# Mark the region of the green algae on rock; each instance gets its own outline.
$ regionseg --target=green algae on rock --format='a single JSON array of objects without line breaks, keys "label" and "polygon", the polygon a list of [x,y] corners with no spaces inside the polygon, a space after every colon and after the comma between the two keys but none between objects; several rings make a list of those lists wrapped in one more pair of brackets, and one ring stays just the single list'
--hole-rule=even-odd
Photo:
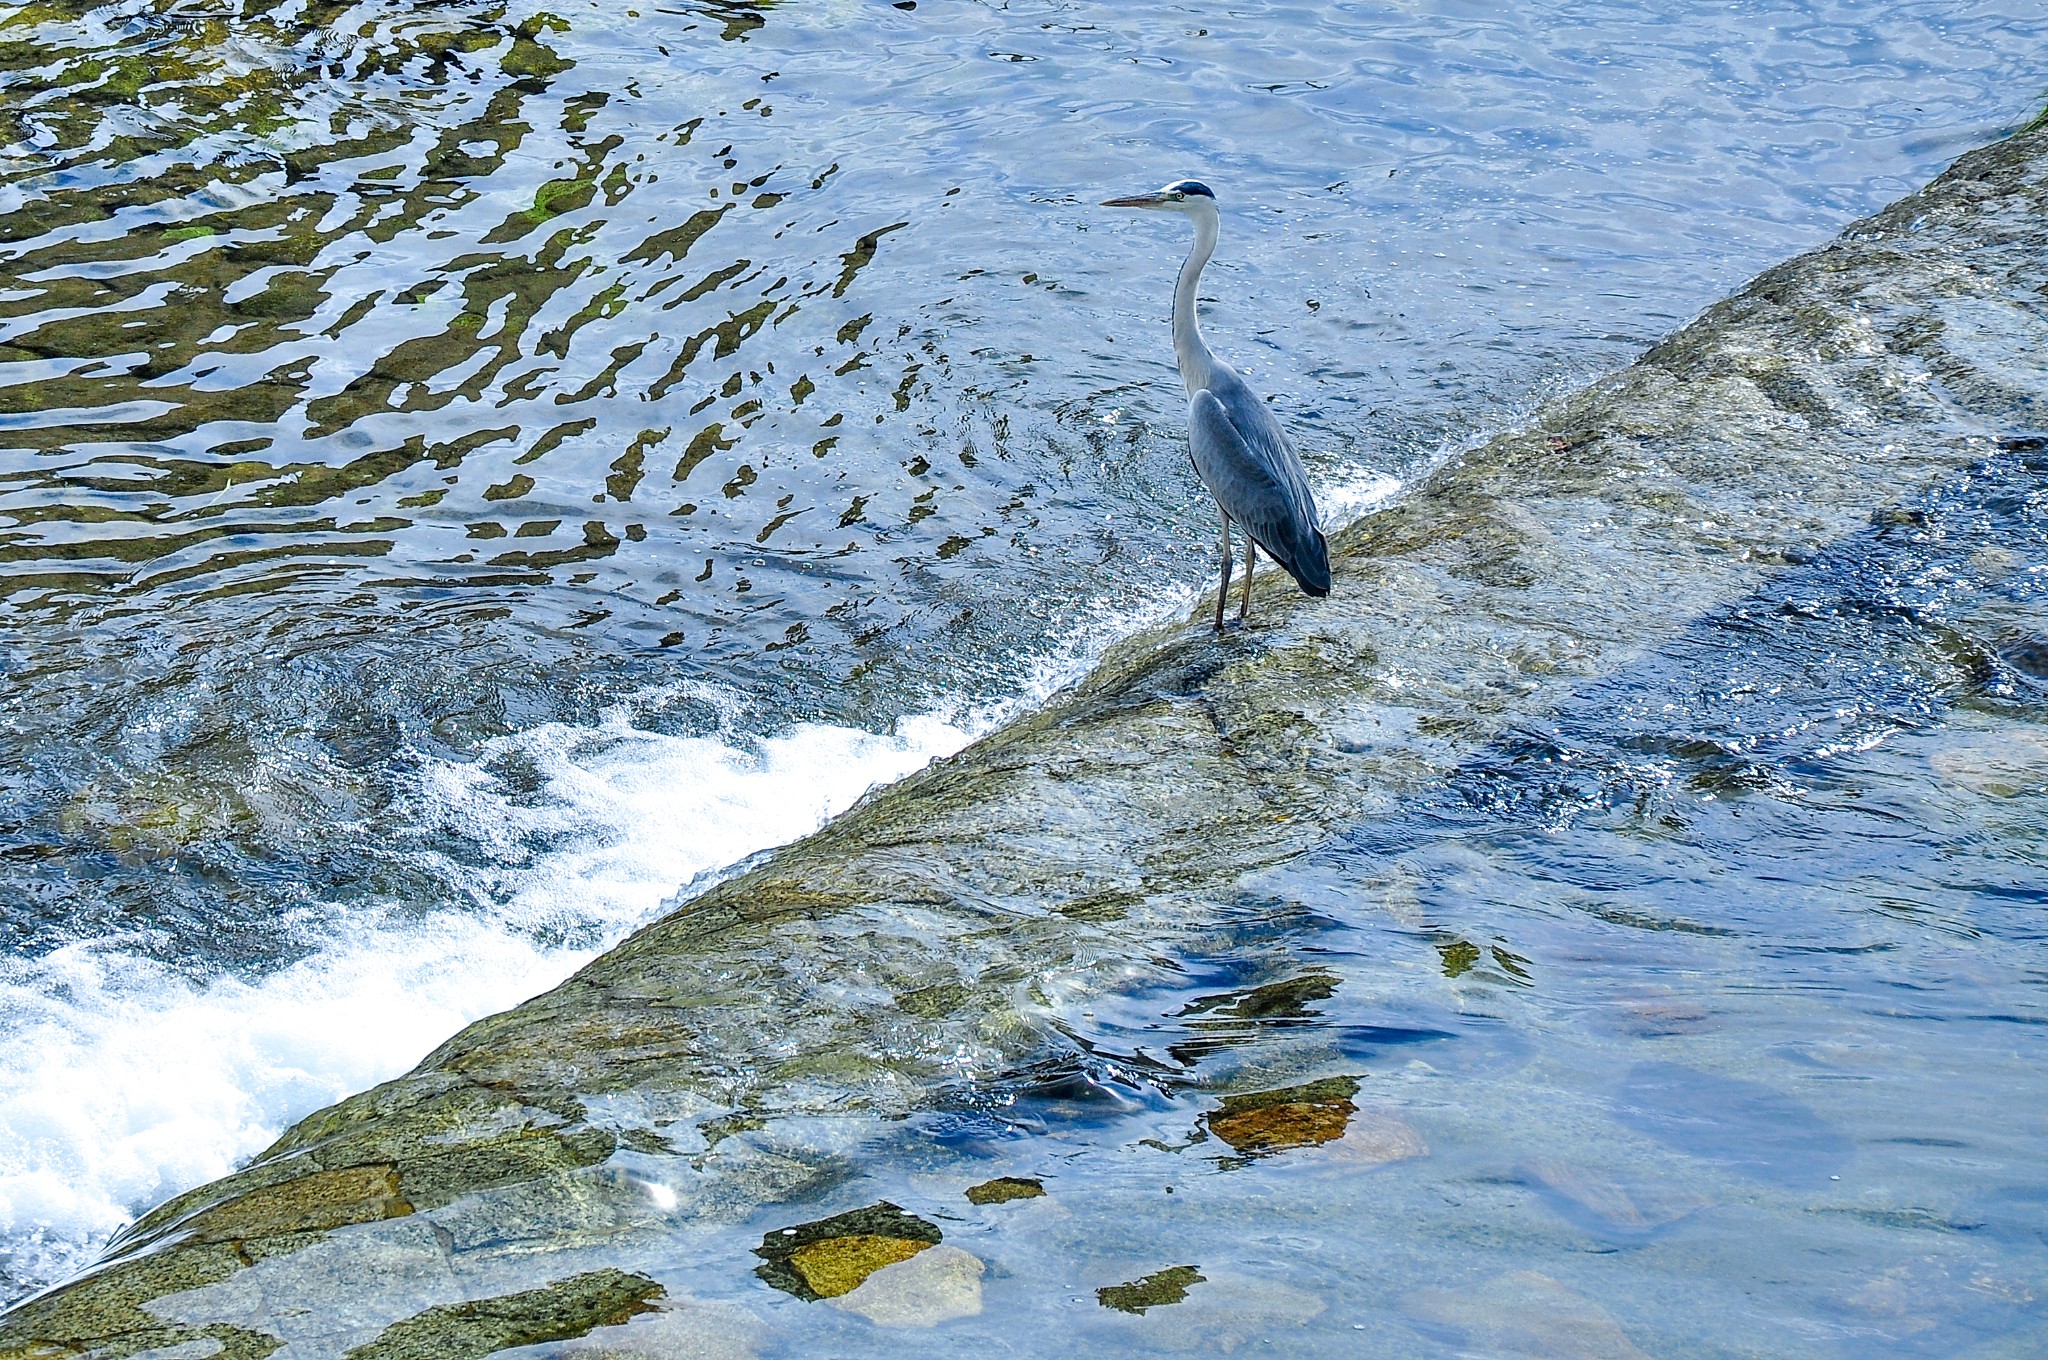
[{"label": "green algae on rock", "polygon": [[908,1258],[876,1269],[851,1290],[827,1300],[836,1308],[862,1316],[879,1326],[895,1328],[928,1328],[948,1321],[978,1315],[982,1310],[981,1279],[986,1269],[982,1260],[955,1246],[919,1246],[920,1250]]},{"label": "green algae on rock", "polygon": [[[1335,536],[1337,593],[1305,603],[1268,580],[1256,627],[1220,638],[1191,622],[1128,640],[1078,687],[687,902],[541,997],[467,1027],[404,1076],[307,1118],[244,1169],[147,1213],[95,1270],[0,1317],[0,1356],[88,1353],[109,1360],[190,1343],[254,1360],[291,1338],[311,1354],[375,1345],[396,1326],[482,1336],[486,1298],[503,1336],[556,1315],[550,1283],[849,1179],[848,1140],[811,1136],[820,1120],[880,1137],[902,1117],[1076,1053],[1081,999],[1143,984],[1227,937],[1235,921],[1291,911],[1250,886],[1368,819],[1435,790],[1477,752],[1833,540],[2047,425],[2048,127],[1972,152],[1930,185],[1812,253],[1772,270],[1617,373],[1428,477],[1400,502]],[[1629,1354],[1629,1344],[1544,1277],[1508,1277],[1495,1293],[1590,1354]],[[886,1204],[885,1224],[770,1236],[763,1277],[801,1299],[819,1294],[790,1260],[796,1248],[835,1235],[938,1243],[939,1229]],[[1316,982],[1198,1018],[1197,1039],[1235,1041],[1315,999]],[[1431,976],[1531,972],[1507,950],[1436,950],[1462,932],[1417,941]],[[1464,1327],[1462,1304],[1425,1310]]]},{"label": "green algae on rock", "polygon": [[642,1313],[652,1312],[666,1291],[662,1285],[642,1275],[606,1270],[579,1275],[539,1289],[432,1308],[386,1329],[375,1341],[348,1352],[344,1360],[475,1360],[512,1347],[579,1338],[600,1327],[617,1326]]},{"label": "green algae on rock", "polygon": [[1331,1142],[1343,1137],[1357,1108],[1351,1099],[1360,1085],[1355,1077],[1329,1078],[1297,1087],[1227,1097],[1221,1109],[1206,1116],[1207,1131],[1247,1158]]},{"label": "green algae on rock", "polygon": [[965,1195],[970,1203],[979,1206],[1004,1203],[1016,1200],[1042,1197],[1046,1194],[1042,1181],[1035,1178],[1011,1177],[999,1177],[967,1188]]},{"label": "green algae on rock", "polygon": [[884,1200],[868,1207],[768,1233],[754,1253],[764,1259],[754,1272],[771,1286],[808,1301],[833,1298],[858,1288],[871,1274],[938,1244],[944,1236],[936,1226]]},{"label": "green algae on rock", "polygon": [[1150,1308],[1170,1305],[1182,1302],[1192,1286],[1203,1282],[1205,1278],[1195,1267],[1182,1265],[1160,1270],[1133,1282],[1098,1288],[1095,1293],[1101,1306],[1128,1313],[1142,1315]]},{"label": "green algae on rock", "polygon": [[814,1241],[793,1251],[788,1258],[789,1267],[819,1299],[830,1299],[852,1291],[881,1269],[907,1260],[930,1247],[927,1242],[891,1236],[857,1234]]}]

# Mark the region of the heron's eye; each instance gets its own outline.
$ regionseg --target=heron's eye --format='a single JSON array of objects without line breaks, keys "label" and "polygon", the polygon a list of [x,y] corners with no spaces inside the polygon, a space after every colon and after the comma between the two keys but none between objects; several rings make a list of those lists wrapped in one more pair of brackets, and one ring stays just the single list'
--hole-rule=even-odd
[{"label": "heron's eye", "polygon": [[1171,197],[1176,201],[1184,201],[1186,196],[1184,192],[1176,190],[1171,192]]}]

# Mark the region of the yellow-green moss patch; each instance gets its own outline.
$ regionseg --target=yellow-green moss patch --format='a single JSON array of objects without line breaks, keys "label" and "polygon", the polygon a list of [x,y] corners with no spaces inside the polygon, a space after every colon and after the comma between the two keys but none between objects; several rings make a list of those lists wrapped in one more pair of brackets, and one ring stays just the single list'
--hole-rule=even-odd
[{"label": "yellow-green moss patch", "polygon": [[999,1177],[968,1188],[965,1193],[968,1200],[977,1206],[1003,1203],[1015,1200],[1043,1197],[1045,1192],[1042,1182],[1035,1178]]}]

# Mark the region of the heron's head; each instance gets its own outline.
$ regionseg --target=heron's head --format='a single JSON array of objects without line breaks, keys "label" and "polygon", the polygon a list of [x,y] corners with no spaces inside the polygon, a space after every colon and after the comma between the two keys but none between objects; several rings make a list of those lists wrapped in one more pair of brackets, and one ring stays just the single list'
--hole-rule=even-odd
[{"label": "heron's head", "polygon": [[1182,179],[1148,193],[1105,200],[1102,205],[1110,207],[1168,210],[1191,214],[1215,211],[1215,196],[1212,190],[1203,183],[1190,179]]}]

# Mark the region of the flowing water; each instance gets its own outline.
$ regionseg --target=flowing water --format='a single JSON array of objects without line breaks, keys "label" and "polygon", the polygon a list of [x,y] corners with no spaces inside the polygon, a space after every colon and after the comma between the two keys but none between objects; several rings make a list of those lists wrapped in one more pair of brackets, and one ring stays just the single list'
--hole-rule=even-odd
[{"label": "flowing water", "polygon": [[[2033,436],[1651,651],[1552,715],[1490,744],[1433,796],[1245,885],[1192,952],[1130,968],[1131,985],[1052,1009],[1087,1058],[1071,1071],[1039,1072],[877,1139],[821,1209],[779,1204],[655,1263],[699,1289],[698,1318],[790,1339],[770,1354],[903,1355],[904,1338],[834,1310],[764,1297],[747,1272],[785,1230],[849,1229],[821,1212],[885,1195],[988,1262],[988,1316],[954,1324],[940,1353],[1566,1357],[2019,1357],[2048,1344],[2048,1131],[2040,1112],[2048,860],[2048,439]],[[996,1177],[1041,1187],[1012,1201],[960,1193]],[[887,1320],[886,1303],[854,1294],[847,1310]]]},{"label": "flowing water", "polygon": [[[1096,210],[1098,198],[1196,173],[1224,196],[1225,245],[1206,282],[1210,337],[1273,396],[1337,519],[1552,394],[1617,365],[1746,277],[1901,194],[2038,104],[2048,19],[2023,3],[1393,4],[1218,11],[1159,4],[227,4],[0,5],[0,851],[6,865],[0,1019],[0,1286],[11,1297],[72,1270],[140,1207],[232,1168],[300,1114],[404,1069],[463,1022],[545,988],[689,886],[794,835],[1076,673],[1102,641],[1186,603],[1211,566],[1211,513],[1187,471],[1164,315],[1180,224]],[[1357,1178],[1259,1160],[1190,1188],[1186,1111],[1046,1108],[1097,1208],[1137,1243],[1171,1220],[1203,1278],[1177,1316],[1311,1320],[1336,1354],[1354,1325],[1411,1354],[1514,1310],[1573,1323],[1578,1294],[1631,1299],[1642,1345],[1704,1311],[1719,1345],[1770,1352],[1779,1328],[1855,1353],[2019,1326],[2046,1287],[2031,1127],[2004,1105],[2039,1020],[2039,750],[1998,726],[2040,703],[2038,469],[2019,451],[1927,512],[1785,578],[1781,592],[1617,678],[1423,807],[1293,871],[1301,918],[1247,924],[1244,956],[1182,961],[1200,988],[1131,1000],[1132,1043],[1239,1052],[1275,1025],[1324,1030],[1412,1094],[1429,1172]],[[1310,1241],[1278,1220],[1247,1236],[1247,1206],[1364,1212],[1384,1239],[1279,1286],[1252,1286]],[[1752,1187],[1834,1183],[1848,1149],[1895,1193],[1793,1218]],[[1619,1111],[1609,1165],[1553,1149],[1594,1093]],[[1409,884],[1411,927],[1345,920],[1346,883]],[[1258,994],[1278,930],[1324,961],[1324,982]],[[1028,1204],[1013,1268],[1074,1254],[1073,1228]],[[1754,1050],[1759,1083],[1727,1088],[1699,1065],[1720,1044]],[[1045,1323],[1131,1343],[1078,1279],[1076,1312]],[[1402,998],[1409,978],[1470,992],[1464,1011]],[[1507,1246],[1551,1262],[1526,1279],[1476,1264]],[[1128,1152],[1131,1119],[1157,1121],[1158,1166]],[[1671,1299],[1671,1280],[1712,1278],[1725,1297]]]}]

